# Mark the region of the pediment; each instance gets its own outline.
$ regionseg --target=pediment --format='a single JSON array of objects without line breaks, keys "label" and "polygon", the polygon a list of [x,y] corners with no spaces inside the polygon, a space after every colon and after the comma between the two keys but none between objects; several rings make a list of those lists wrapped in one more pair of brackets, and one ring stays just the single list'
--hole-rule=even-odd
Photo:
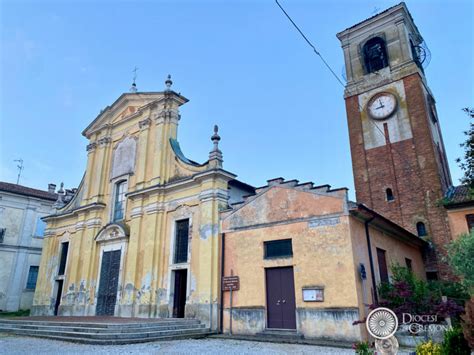
[{"label": "pediment", "polygon": [[110,223],[102,228],[98,233],[94,240],[98,243],[101,243],[118,241],[127,240],[129,236],[129,232],[127,226],[121,223]]},{"label": "pediment", "polygon": [[[105,127],[119,121],[124,118],[137,113],[152,103],[164,100],[166,92],[140,92],[138,93],[124,93],[111,105],[102,110],[99,114],[82,133],[85,136],[89,138],[92,133],[98,130],[102,127]],[[188,101],[185,97],[171,91],[173,101],[174,100],[180,105]]]}]

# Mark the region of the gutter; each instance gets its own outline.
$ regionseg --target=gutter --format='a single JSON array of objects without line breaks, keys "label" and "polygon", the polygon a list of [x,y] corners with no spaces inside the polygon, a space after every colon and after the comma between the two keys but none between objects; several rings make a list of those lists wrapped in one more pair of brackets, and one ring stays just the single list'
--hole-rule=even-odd
[{"label": "gutter", "polygon": [[372,253],[370,236],[369,229],[369,225],[375,218],[376,217],[372,217],[364,222],[366,237],[368,250],[371,275],[373,291],[373,299],[374,303],[378,303],[378,299],[375,275],[373,257]]},{"label": "gutter", "polygon": [[224,307],[223,303],[224,299],[224,292],[222,288],[222,281],[221,281],[224,274],[225,258],[225,233],[222,233],[221,257],[221,266],[220,285],[221,292],[220,297],[220,316],[219,329],[219,333],[223,334],[223,323]]}]

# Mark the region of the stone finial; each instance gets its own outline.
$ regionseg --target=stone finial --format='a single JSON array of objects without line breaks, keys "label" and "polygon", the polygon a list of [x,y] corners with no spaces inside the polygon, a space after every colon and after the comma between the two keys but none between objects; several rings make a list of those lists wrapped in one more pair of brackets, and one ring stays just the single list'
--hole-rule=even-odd
[{"label": "stone finial", "polygon": [[166,91],[171,91],[171,87],[173,83],[171,79],[171,75],[169,75],[168,74],[167,79],[165,82],[166,87]]},{"label": "stone finial", "polygon": [[57,209],[61,209],[65,204],[63,197],[64,193],[64,183],[62,182],[61,181],[60,188],[57,192],[57,199],[53,205],[53,208]]},{"label": "stone finial", "polygon": [[219,149],[218,145],[221,138],[218,133],[218,127],[216,124],[214,127],[214,133],[211,137],[211,141],[213,142],[213,149],[209,154],[209,161],[213,167],[222,167],[223,158],[222,153]]}]

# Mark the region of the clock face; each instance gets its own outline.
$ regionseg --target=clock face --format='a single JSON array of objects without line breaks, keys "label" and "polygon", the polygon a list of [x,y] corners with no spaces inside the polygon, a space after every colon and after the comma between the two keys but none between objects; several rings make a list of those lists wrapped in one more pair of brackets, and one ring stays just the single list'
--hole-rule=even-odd
[{"label": "clock face", "polygon": [[371,98],[367,106],[367,110],[370,116],[374,119],[380,120],[385,119],[392,115],[395,111],[397,107],[397,102],[396,98],[393,94],[389,93],[380,93]]}]

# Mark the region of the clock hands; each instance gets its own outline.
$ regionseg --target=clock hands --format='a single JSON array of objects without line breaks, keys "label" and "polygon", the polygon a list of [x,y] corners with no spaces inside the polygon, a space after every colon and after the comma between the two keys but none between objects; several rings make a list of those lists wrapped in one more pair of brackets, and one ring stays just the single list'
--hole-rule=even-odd
[{"label": "clock hands", "polygon": [[378,101],[380,106],[378,107],[376,107],[376,109],[380,109],[385,107],[381,101],[380,98]]}]

